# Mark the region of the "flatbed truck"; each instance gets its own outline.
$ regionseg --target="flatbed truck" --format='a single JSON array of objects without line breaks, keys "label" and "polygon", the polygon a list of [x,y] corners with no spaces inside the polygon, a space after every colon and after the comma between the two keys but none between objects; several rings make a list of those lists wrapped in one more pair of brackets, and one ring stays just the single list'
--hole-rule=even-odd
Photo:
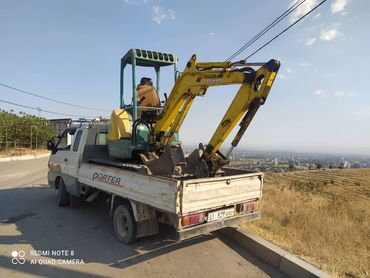
[{"label": "flatbed truck", "polygon": [[[158,223],[170,224],[175,230],[179,240],[185,239],[220,229],[261,218],[261,214],[257,206],[258,200],[262,197],[263,181],[263,173],[223,167],[220,176],[200,178],[182,176],[178,177],[167,177],[151,174],[145,165],[123,162],[109,156],[107,144],[108,123],[102,121],[79,124],[66,128],[57,141],[48,148],[52,150],[48,164],[48,182],[50,187],[54,188],[58,191],[57,202],[59,206],[71,205],[77,207],[83,202],[90,202],[102,195],[110,202],[110,212],[113,217],[113,230],[118,240],[127,244],[134,242],[140,238],[158,233]],[[68,140],[72,143],[67,145]]]}]

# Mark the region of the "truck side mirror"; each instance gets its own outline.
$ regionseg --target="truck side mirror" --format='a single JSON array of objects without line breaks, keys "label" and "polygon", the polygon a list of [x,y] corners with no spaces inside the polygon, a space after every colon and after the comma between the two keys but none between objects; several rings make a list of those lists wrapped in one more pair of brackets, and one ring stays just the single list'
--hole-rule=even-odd
[{"label": "truck side mirror", "polygon": [[47,149],[52,151],[55,147],[55,144],[53,140],[48,140],[47,143]]}]

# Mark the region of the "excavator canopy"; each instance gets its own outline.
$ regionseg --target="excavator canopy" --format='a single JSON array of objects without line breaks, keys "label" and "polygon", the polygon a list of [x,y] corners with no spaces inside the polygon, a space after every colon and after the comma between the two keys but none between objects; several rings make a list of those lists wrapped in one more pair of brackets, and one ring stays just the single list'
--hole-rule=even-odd
[{"label": "excavator canopy", "polygon": [[127,65],[131,65],[132,71],[132,114],[134,122],[137,118],[137,112],[136,89],[137,84],[136,71],[136,66],[145,67],[149,67],[154,68],[156,75],[156,88],[158,95],[160,91],[160,67],[173,66],[174,68],[174,79],[176,82],[177,76],[177,67],[178,59],[175,55],[171,54],[153,51],[132,48],[121,58],[120,77],[120,107],[122,110],[125,106],[124,99],[124,70]]}]

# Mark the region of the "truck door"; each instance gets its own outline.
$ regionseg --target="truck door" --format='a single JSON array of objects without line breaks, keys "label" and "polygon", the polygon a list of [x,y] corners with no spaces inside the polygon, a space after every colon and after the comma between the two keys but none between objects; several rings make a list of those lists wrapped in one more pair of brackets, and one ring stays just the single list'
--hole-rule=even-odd
[{"label": "truck door", "polygon": [[67,164],[70,153],[71,145],[73,136],[76,130],[76,128],[68,128],[63,131],[63,132],[59,137],[59,139],[51,156],[51,160],[55,167],[62,177],[65,182],[68,178],[68,171]]},{"label": "truck door", "polygon": [[[79,129],[74,135],[73,140],[68,159],[67,160],[66,166],[67,172],[69,176],[74,178],[75,179],[71,179],[71,184],[69,184],[69,186],[72,186],[77,185],[77,179],[79,166],[83,150],[83,148],[87,130],[81,129]],[[78,189],[76,188],[72,189],[71,187],[71,190],[66,189],[70,194],[77,193],[74,195],[79,195],[78,193]],[[65,187],[69,187],[67,183]]]},{"label": "truck door", "polygon": [[79,146],[84,144],[82,142],[85,137],[85,133],[83,129],[67,128],[62,134],[57,144],[55,152],[52,156],[52,160],[54,167],[58,167],[60,174],[63,179],[67,192],[73,195],[79,195],[79,188],[78,183],[77,176],[79,165],[80,158],[82,153],[82,148]]}]

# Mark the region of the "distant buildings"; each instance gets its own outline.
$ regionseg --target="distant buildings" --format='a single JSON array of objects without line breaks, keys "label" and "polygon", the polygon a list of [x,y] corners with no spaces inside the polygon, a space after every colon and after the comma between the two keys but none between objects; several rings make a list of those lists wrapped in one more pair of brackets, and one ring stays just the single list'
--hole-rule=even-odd
[{"label": "distant buildings", "polygon": [[239,151],[234,151],[230,166],[237,168],[256,171],[277,172],[323,169],[330,168],[328,169],[362,168],[370,168],[370,156],[350,155],[343,156],[343,155],[328,154],[306,153],[277,152],[267,151]]}]

